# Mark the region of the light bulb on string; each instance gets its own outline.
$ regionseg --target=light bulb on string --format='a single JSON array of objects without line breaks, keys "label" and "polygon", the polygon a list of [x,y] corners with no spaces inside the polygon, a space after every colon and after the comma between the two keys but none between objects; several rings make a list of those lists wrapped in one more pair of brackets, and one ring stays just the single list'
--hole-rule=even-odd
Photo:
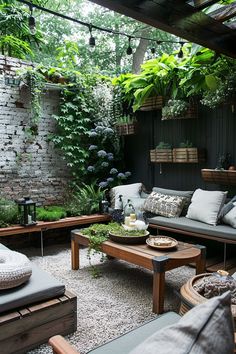
[{"label": "light bulb on string", "polygon": [[184,55],[183,50],[183,44],[185,43],[181,42],[180,43],[181,46],[179,51],[178,54],[178,58],[182,59]]},{"label": "light bulb on string", "polygon": [[151,49],[151,53],[154,55],[156,52],[156,50],[153,46]]},{"label": "light bulb on string", "polygon": [[93,50],[95,49],[96,43],[95,37],[93,37],[92,32],[92,25],[89,25],[89,30],[90,34],[89,43],[90,49]]},{"label": "light bulb on string", "polygon": [[31,4],[30,7],[30,15],[28,19],[28,23],[30,31],[31,34],[34,35],[36,34],[36,23],[35,19],[33,15],[33,8]]},{"label": "light bulb on string", "polygon": [[128,47],[126,51],[127,55],[132,55],[133,51],[131,45],[131,38],[129,35],[128,43]]}]

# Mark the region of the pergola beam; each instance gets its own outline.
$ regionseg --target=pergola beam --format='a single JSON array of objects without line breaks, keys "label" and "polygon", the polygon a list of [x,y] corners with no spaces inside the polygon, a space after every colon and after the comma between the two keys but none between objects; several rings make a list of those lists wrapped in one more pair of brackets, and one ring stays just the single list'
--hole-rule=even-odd
[{"label": "pergola beam", "polygon": [[228,20],[232,18],[236,15],[236,3],[232,3],[232,4],[222,7],[214,11],[209,13],[210,16],[216,20],[220,22],[223,22]]},{"label": "pergola beam", "polygon": [[195,7],[196,9],[201,10],[214,4],[218,2],[220,0],[192,0],[191,3],[191,5]]}]

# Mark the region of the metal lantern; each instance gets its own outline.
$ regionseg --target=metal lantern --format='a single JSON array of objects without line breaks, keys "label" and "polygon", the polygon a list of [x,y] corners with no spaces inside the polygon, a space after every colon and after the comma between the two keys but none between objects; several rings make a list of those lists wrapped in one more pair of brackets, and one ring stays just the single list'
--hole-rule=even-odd
[{"label": "metal lantern", "polygon": [[36,203],[31,200],[30,197],[24,197],[24,198],[17,201],[19,214],[20,224],[24,226],[28,226],[36,224]]}]

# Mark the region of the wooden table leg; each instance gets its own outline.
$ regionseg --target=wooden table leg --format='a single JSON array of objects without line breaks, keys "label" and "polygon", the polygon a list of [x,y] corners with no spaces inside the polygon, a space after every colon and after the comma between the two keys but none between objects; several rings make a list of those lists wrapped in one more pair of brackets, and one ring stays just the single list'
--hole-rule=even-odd
[{"label": "wooden table leg", "polygon": [[200,249],[201,252],[199,260],[196,263],[196,274],[198,274],[205,273],[206,263],[206,247],[201,245],[195,245],[195,247]]},{"label": "wooden table leg", "polygon": [[164,256],[159,256],[161,257],[154,257],[153,260],[153,311],[154,313],[161,314],[164,310],[164,303],[165,283],[165,266],[168,261],[168,257]]},{"label": "wooden table leg", "polygon": [[72,235],[71,240],[71,266],[73,270],[78,270],[79,268],[79,245],[76,241]]}]

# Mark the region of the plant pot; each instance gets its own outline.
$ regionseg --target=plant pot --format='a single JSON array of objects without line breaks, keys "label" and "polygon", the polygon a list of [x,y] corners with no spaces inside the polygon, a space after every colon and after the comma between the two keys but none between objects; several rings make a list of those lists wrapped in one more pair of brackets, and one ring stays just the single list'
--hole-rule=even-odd
[{"label": "plant pot", "polygon": [[172,154],[172,149],[153,149],[155,150],[150,150],[150,158],[151,162],[160,163],[166,163],[171,162],[173,161]]},{"label": "plant pot", "polygon": [[195,163],[204,162],[205,160],[205,151],[201,149],[195,148],[174,148],[173,151],[173,162],[178,163]]},{"label": "plant pot", "polygon": [[132,123],[128,123],[130,124],[120,124],[116,125],[116,128],[118,135],[122,136],[123,135],[131,135],[135,134],[136,128],[136,124]]},{"label": "plant pot", "polygon": [[206,169],[202,169],[201,171],[202,177],[205,182],[224,185],[226,186],[229,185],[236,185],[236,171],[234,170],[222,170]]},{"label": "plant pot", "polygon": [[142,106],[141,106],[139,110],[144,111],[150,111],[155,110],[162,109],[163,105],[163,101],[164,101],[162,96],[153,96],[155,97],[150,97],[146,99]]}]

